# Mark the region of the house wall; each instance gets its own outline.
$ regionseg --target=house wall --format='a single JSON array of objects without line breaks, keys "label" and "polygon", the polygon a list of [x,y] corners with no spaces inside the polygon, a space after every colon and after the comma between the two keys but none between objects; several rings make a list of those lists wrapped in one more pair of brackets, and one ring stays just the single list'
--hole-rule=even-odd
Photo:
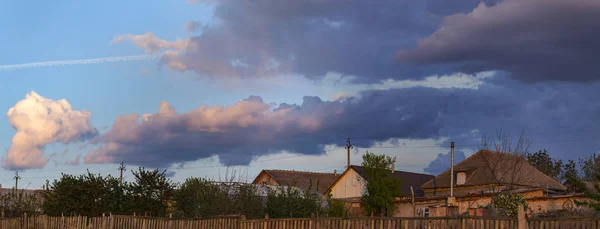
[{"label": "house wall", "polygon": [[334,184],[331,188],[330,192],[329,192],[332,196],[332,198],[339,198],[337,199],[350,198],[361,197],[363,193],[365,181],[355,170],[351,169],[344,174],[343,175],[338,182]]},{"label": "house wall", "polygon": [[[582,207],[577,207],[574,203],[575,199],[580,201],[588,199],[586,197],[578,196],[558,196],[550,197],[544,196],[544,190],[536,190],[533,191],[521,193],[526,199],[530,208],[529,213],[541,213],[551,211],[563,210],[565,206],[572,206],[576,209],[582,209]],[[492,196],[488,195],[484,196],[457,197],[456,200],[458,214],[462,214],[468,212],[474,213],[477,209],[485,207],[491,204],[492,200]],[[415,203],[415,210],[423,210],[428,207],[430,217],[440,216],[446,216],[445,199],[428,199],[424,200],[417,200]],[[408,201],[404,201],[396,203],[396,209],[393,214],[394,217],[412,217],[413,208],[411,203]]]},{"label": "house wall", "polygon": [[530,213],[539,214],[539,213],[550,212],[559,210],[563,210],[566,207],[571,207],[574,209],[585,209],[585,207],[580,207],[574,204],[575,199],[579,201],[588,200],[588,197],[579,196],[581,197],[573,196],[564,196],[566,197],[543,198],[533,198],[527,199],[528,204],[531,211]]}]

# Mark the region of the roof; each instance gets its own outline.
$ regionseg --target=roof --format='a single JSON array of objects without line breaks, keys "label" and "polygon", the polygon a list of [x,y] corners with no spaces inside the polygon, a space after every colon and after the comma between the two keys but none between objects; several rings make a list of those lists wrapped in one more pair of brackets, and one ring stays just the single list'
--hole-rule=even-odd
[{"label": "roof", "polygon": [[[403,180],[403,182],[401,186],[401,190],[404,195],[409,196],[411,195],[411,187],[412,185],[415,196],[423,196],[424,194],[423,190],[419,187],[425,183],[435,177],[432,175],[427,174],[415,173],[395,170],[391,174],[395,177],[399,178]],[[351,165],[350,168],[357,172],[363,178],[368,181],[368,180],[364,174],[364,170],[362,166]],[[342,176],[348,171],[347,169]]]},{"label": "roof", "polygon": [[308,189],[312,181],[312,186],[320,192],[318,193],[324,194],[327,190],[337,179],[340,176],[333,173],[322,173],[302,171],[280,170],[263,170],[256,178],[253,183],[256,183],[256,179],[263,173],[267,174],[281,186],[294,186],[300,188],[304,190]]},{"label": "roof", "polygon": [[[486,150],[482,150],[464,160],[454,166],[454,171],[462,171],[466,172],[466,179],[464,185],[455,185],[455,187],[473,186],[477,186],[495,184],[504,184],[517,185],[527,187],[538,187],[562,191],[567,190],[564,185],[546,175],[527,162],[524,158],[516,155]],[[443,188],[450,188],[450,168],[436,177],[435,179],[423,184],[422,189]]]}]

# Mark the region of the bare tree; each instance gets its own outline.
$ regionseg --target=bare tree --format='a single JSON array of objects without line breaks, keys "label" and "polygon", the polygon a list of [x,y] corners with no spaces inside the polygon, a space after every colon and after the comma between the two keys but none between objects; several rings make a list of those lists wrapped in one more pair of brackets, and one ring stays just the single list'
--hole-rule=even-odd
[{"label": "bare tree", "polygon": [[511,191],[518,188],[533,187],[537,186],[535,181],[538,180],[539,173],[535,173],[532,166],[526,161],[526,156],[529,152],[529,148],[532,143],[526,135],[524,129],[519,135],[514,137],[506,134],[499,130],[495,137],[482,137],[478,148],[481,159],[485,166],[487,175],[491,185],[490,190],[495,193]]}]

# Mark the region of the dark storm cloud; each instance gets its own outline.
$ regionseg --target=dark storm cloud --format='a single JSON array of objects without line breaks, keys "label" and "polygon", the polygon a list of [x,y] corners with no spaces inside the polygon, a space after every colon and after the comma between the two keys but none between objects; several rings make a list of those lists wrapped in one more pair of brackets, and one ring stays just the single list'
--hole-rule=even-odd
[{"label": "dark storm cloud", "polygon": [[[170,50],[162,57],[161,63],[174,70],[183,71],[191,70],[210,77],[258,77],[276,74],[295,73],[305,75],[310,78],[323,76],[328,72],[336,72],[348,75],[357,76],[359,80],[370,80],[386,78],[409,78],[438,73],[440,69],[431,67],[423,68],[405,66],[394,61],[394,53],[400,48],[412,46],[416,39],[434,31],[443,17],[458,12],[466,12],[476,7],[479,1],[473,0],[457,0],[450,2],[443,0],[391,0],[369,1],[324,0],[316,1],[308,0],[290,1],[268,0],[248,1],[223,0],[219,1],[194,1],[194,2],[214,4],[215,9],[214,18],[215,24],[201,26],[202,34],[183,40],[169,42],[156,37],[150,33],[139,35],[125,35],[115,38],[114,42],[129,40],[150,52],[157,52],[162,49]],[[200,24],[194,24],[194,29],[198,28]]]},{"label": "dark storm cloud", "polygon": [[[336,101],[324,101],[316,97],[305,97],[302,104],[284,104],[277,106],[263,102],[261,98],[253,96],[232,106],[224,107],[201,107],[183,114],[176,113],[166,102],[162,103],[157,114],[146,116],[140,121],[140,116],[135,114],[119,117],[108,132],[93,140],[100,147],[85,156],[85,163],[108,163],[125,161],[129,163],[161,167],[218,155],[224,164],[248,164],[253,157],[285,150],[306,154],[323,154],[324,144],[344,145],[346,137],[351,137],[354,144],[359,147],[369,147],[373,142],[399,138],[426,139],[447,137],[461,149],[475,143],[474,129],[479,134],[494,134],[500,127],[510,134],[526,128],[532,136],[534,147],[545,148],[563,156],[581,156],[599,148],[591,141],[600,136],[599,132],[584,133],[580,131],[600,127],[600,102],[595,99],[599,94],[598,85],[563,85],[547,83],[530,86],[510,80],[482,85],[479,89],[453,89],[413,88],[363,91],[358,96]],[[578,140],[584,142],[574,145],[560,142]]]},{"label": "dark storm cloud", "polygon": [[480,5],[469,14],[457,14],[446,17],[437,31],[418,41],[416,50],[402,49],[396,54],[401,61],[422,64],[458,64],[465,72],[496,69],[510,72],[513,77],[523,81],[534,82],[553,80],[562,81],[591,81],[599,79],[600,70],[596,67],[597,55],[600,49],[600,0],[506,0],[494,6]]},{"label": "dark storm cloud", "polygon": [[[449,152],[445,154],[441,153],[432,161],[429,163],[428,167],[424,168],[424,171],[433,175],[437,175],[449,169],[451,164],[451,153]],[[464,152],[462,151],[455,151],[455,156],[454,161],[455,165],[460,162],[466,158]]]}]

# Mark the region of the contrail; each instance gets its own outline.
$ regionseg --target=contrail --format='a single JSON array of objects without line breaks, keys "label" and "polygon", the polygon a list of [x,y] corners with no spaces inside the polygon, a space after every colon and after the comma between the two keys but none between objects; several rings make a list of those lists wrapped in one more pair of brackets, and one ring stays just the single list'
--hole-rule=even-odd
[{"label": "contrail", "polygon": [[89,59],[71,60],[46,61],[44,62],[36,62],[20,64],[6,65],[0,65],[0,71],[8,71],[21,69],[28,68],[38,68],[43,67],[62,66],[75,65],[96,64],[100,64],[114,62],[136,61],[151,60],[155,60],[160,58],[161,54],[155,54],[151,55],[137,55],[127,56],[109,57]]}]

